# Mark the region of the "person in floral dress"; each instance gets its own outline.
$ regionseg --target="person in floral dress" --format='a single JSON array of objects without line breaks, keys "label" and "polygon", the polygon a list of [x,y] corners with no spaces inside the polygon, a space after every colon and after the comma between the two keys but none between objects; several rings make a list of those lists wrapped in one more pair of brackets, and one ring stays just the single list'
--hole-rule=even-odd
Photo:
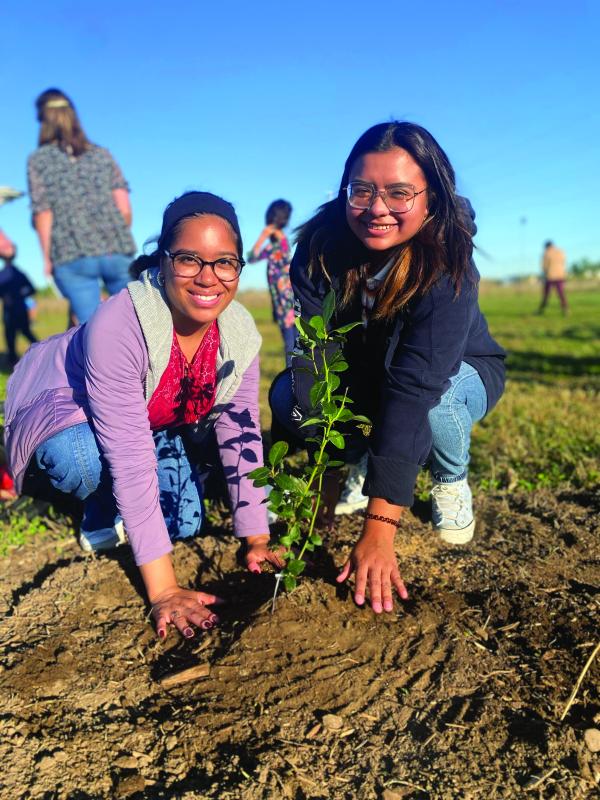
[{"label": "person in floral dress", "polygon": [[266,211],[265,220],[266,224],[248,257],[250,264],[267,259],[267,278],[272,301],[273,319],[279,326],[284,343],[285,350],[286,366],[291,365],[291,355],[295,342],[295,319],[293,294],[289,274],[291,251],[289,241],[284,231],[289,221],[292,211],[292,206],[287,200],[279,199],[271,203]]}]

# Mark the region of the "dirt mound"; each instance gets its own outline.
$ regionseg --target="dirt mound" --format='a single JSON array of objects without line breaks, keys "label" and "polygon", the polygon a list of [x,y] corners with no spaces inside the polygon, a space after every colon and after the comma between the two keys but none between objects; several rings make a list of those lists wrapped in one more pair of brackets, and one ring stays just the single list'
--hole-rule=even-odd
[{"label": "dirt mound", "polygon": [[[270,614],[273,575],[249,576],[236,562],[236,542],[222,529],[214,528],[193,546],[178,545],[174,555],[181,580],[228,597],[219,629],[189,642],[170,637],[165,644],[156,641],[139,588],[137,572],[127,552],[110,557],[84,557],[75,546],[46,542],[21,548],[3,561],[0,744],[2,796],[18,798],[220,798],[327,798],[444,799],[515,798],[528,788],[530,797],[575,799],[594,796],[600,781],[600,759],[583,740],[586,729],[600,728],[599,663],[594,661],[563,724],[559,719],[578,676],[597,640],[600,575],[597,496],[538,493],[511,498],[479,498],[477,541],[461,550],[438,544],[419,506],[408,515],[397,538],[401,567],[411,598],[393,614],[378,616],[355,607],[348,590],[335,584],[334,575],[360,528],[360,518],[344,520],[295,593],[280,598]],[[169,689],[160,684],[160,678],[203,663],[208,676]]]}]

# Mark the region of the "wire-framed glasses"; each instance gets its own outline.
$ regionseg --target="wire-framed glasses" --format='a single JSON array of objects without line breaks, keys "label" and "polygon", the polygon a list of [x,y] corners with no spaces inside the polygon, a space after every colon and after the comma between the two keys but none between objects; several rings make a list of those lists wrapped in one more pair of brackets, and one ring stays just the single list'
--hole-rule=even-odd
[{"label": "wire-framed glasses", "polygon": [[358,181],[352,181],[345,188],[348,204],[353,208],[363,210],[370,209],[377,196],[380,196],[390,212],[402,214],[408,212],[413,208],[415,197],[427,191],[427,188],[417,191],[413,185],[407,184],[394,184],[386,186],[384,190],[378,190],[374,184]]},{"label": "wire-framed glasses", "polygon": [[238,278],[246,262],[242,259],[240,259],[230,256],[223,257],[213,261],[206,261],[194,253],[186,251],[178,251],[174,253],[165,250],[164,253],[170,260],[174,274],[179,277],[193,278],[197,276],[205,266],[210,266],[218,279],[224,282],[234,281]]}]

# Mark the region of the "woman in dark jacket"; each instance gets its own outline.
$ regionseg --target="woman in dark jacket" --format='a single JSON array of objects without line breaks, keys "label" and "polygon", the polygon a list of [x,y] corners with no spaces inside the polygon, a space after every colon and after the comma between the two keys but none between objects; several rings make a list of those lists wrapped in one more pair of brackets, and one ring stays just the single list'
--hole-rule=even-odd
[{"label": "woman in dark jacket", "polygon": [[[347,461],[356,463],[366,454],[366,477],[363,490],[366,513],[363,532],[338,578],[340,582],[356,571],[355,601],[364,604],[367,585],[374,612],[393,610],[392,587],[407,598],[393,549],[394,533],[405,508],[412,504],[415,481],[420,467],[428,463],[432,474],[432,517],[442,540],[461,545],[471,540],[475,525],[467,476],[471,426],[494,407],[504,388],[504,351],[491,337],[478,305],[478,275],[472,260],[473,213],[469,202],[456,195],[454,171],[444,151],[426,130],[407,121],[376,124],[360,137],[347,159],[338,196],[326,204],[300,230],[291,275],[296,304],[304,320],[322,312],[323,298],[333,286],[337,301],[332,327],[361,319],[363,324],[349,332],[343,353],[350,369],[340,374],[356,413],[366,414],[373,422],[370,438],[349,435],[345,449]],[[272,410],[278,421],[306,436],[307,429],[297,427],[311,415],[309,395],[312,379],[298,358],[291,373],[278,379],[271,391]]]}]

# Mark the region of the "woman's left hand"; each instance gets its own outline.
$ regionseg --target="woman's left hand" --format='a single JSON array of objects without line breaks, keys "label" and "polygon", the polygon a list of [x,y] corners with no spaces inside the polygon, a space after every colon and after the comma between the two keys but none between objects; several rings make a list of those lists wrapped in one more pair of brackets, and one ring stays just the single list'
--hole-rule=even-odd
[{"label": "woman's left hand", "polygon": [[277,551],[269,549],[270,536],[268,534],[246,537],[246,551],[244,555],[244,560],[249,571],[256,574],[260,574],[262,570],[260,564],[269,563],[279,569],[283,568],[284,562]]}]

